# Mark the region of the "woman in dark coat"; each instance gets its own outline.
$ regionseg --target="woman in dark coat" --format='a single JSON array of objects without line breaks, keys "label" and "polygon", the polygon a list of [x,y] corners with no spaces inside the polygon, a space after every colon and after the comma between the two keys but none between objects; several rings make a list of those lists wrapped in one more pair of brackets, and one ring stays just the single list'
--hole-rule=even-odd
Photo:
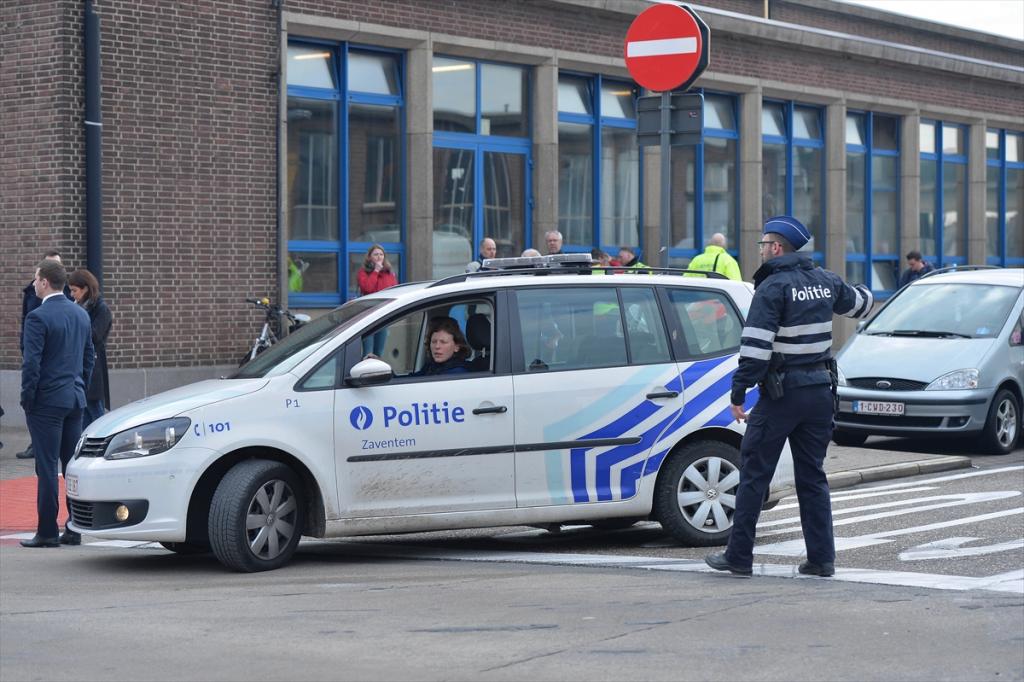
[{"label": "woman in dark coat", "polygon": [[411,376],[432,376],[436,375],[465,373],[470,371],[465,359],[470,351],[469,345],[456,321],[450,317],[439,317],[431,320],[428,329],[429,359],[422,369]]},{"label": "woman in dark coat", "polygon": [[96,363],[86,393],[86,406],[83,412],[83,429],[89,424],[110,409],[109,381],[106,354],[106,344],[112,324],[112,314],[102,299],[98,282],[93,274],[85,269],[79,269],[69,275],[68,282],[71,293],[75,301],[87,311],[90,317],[92,329],[92,339],[96,354]]}]

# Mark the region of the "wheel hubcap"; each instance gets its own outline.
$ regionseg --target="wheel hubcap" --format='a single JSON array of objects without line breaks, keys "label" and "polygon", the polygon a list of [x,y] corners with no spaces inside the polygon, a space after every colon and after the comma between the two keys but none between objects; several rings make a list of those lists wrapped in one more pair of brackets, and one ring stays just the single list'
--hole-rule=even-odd
[{"label": "wheel hubcap", "polygon": [[295,496],[288,484],[280,480],[272,480],[261,486],[250,502],[246,519],[246,533],[252,555],[264,560],[271,560],[277,557],[287,548],[297,531],[295,524],[298,511]]},{"label": "wheel hubcap", "polygon": [[1016,410],[1012,400],[1006,399],[1001,402],[997,409],[996,416],[996,437],[999,443],[1004,447],[1008,447],[1015,440],[1017,429],[1017,419]]},{"label": "wheel hubcap", "polygon": [[686,468],[680,482],[676,497],[679,508],[688,523],[698,530],[711,534],[718,533],[731,528],[735,507],[735,491],[739,483],[739,469],[729,461],[719,457],[707,457],[699,459]]}]

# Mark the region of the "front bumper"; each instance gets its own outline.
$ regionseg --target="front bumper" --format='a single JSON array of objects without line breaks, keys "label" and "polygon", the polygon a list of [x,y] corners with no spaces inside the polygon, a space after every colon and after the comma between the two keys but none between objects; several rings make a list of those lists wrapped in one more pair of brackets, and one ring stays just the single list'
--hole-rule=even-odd
[{"label": "front bumper", "polygon": [[[105,539],[174,542],[185,542],[187,514],[191,494],[198,480],[197,472],[203,472],[216,453],[204,448],[178,446],[162,454],[126,460],[106,460],[101,457],[78,457],[72,460],[66,472],[70,512],[69,527],[74,531]],[[120,504],[128,508],[128,518],[119,522],[113,513]]]},{"label": "front bumper", "polygon": [[[836,426],[846,431],[884,435],[956,435],[977,432],[983,430],[994,389],[980,389],[945,391],[883,391],[840,386],[838,390],[840,400]],[[904,403],[904,415],[894,416],[854,413],[854,401],[875,401]]]}]

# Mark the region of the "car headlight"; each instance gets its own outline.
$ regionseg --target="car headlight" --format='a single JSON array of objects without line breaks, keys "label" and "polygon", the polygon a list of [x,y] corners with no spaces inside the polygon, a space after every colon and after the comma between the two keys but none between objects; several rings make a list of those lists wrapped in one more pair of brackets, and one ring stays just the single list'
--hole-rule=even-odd
[{"label": "car headlight", "polygon": [[929,384],[924,390],[946,390],[973,389],[978,387],[979,383],[979,370],[971,368],[958,370],[945,374]]},{"label": "car headlight", "polygon": [[837,382],[838,386],[847,386],[847,383],[845,375],[841,368],[837,365]]},{"label": "car headlight", "polygon": [[105,459],[111,460],[149,456],[164,452],[176,445],[188,430],[191,423],[190,419],[186,417],[177,417],[145,424],[116,434],[109,443],[103,455]]}]

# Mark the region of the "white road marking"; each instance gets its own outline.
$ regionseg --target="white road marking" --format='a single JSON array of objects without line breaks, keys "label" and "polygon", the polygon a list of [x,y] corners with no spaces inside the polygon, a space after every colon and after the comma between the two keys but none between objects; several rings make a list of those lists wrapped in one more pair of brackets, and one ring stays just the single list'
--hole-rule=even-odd
[{"label": "white road marking", "polygon": [[682,37],[677,38],[636,41],[627,43],[627,58],[636,57],[664,56],[676,54],[691,54],[697,52],[697,42],[696,37]]},{"label": "white road marking", "polygon": [[899,554],[899,559],[905,561],[957,558],[968,556],[977,556],[1024,548],[1024,539],[982,546],[962,547],[966,543],[980,540],[975,537],[953,537],[926,543],[907,549]]}]

